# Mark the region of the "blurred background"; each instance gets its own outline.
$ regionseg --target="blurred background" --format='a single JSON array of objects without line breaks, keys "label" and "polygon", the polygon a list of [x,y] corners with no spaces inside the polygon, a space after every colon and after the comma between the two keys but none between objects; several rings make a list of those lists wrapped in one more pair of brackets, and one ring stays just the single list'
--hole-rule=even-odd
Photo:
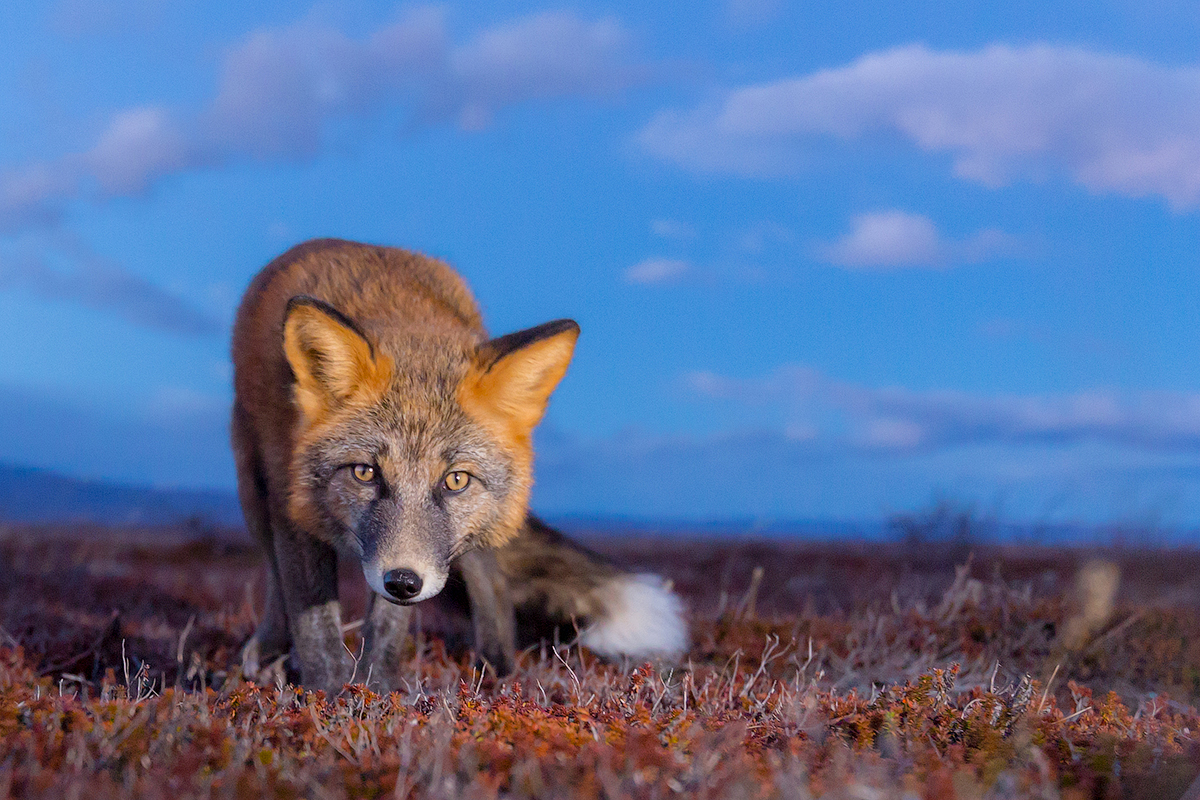
[{"label": "blurred background", "polygon": [[57,0],[3,6],[0,32],[0,518],[144,521],[182,514],[237,521],[226,419],[230,400],[229,328],[243,287],[268,260],[307,237],[333,236],[407,247],[447,259],[470,281],[495,335],[569,315],[584,329],[575,360],[540,431],[535,509],[558,518],[856,532],[933,507],[949,521],[961,510],[1009,525],[1078,532],[1111,525],[1190,536],[1200,525],[1200,70],[1200,5],[1169,0],[986,3],[960,0],[808,2],[733,0],[687,3],[279,2],[211,4],[182,0]]}]

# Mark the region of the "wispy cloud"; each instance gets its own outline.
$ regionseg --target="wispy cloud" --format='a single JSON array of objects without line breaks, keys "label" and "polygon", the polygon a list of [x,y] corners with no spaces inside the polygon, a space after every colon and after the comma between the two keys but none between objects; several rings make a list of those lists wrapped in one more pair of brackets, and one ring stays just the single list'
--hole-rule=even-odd
[{"label": "wispy cloud", "polygon": [[50,300],[70,302],[113,313],[137,325],[181,336],[201,336],[213,334],[223,329],[223,323],[188,300],[76,245],[60,264],[26,250],[0,254],[0,289],[24,291]]},{"label": "wispy cloud", "polygon": [[487,118],[500,108],[528,101],[575,96],[598,96],[615,94],[648,77],[647,69],[633,65],[630,57],[631,35],[616,19],[584,20],[568,12],[547,12],[505,24],[480,33],[448,54],[449,76],[455,85],[459,120]]},{"label": "wispy cloud", "polygon": [[895,209],[860,214],[853,218],[851,230],[833,243],[819,244],[816,248],[819,259],[851,269],[866,270],[896,270],[910,268],[944,269],[963,263],[975,263],[1014,252],[1018,244],[1016,238],[996,229],[984,229],[962,240],[946,239],[929,217]]},{"label": "wispy cloud", "polygon": [[944,263],[943,252],[945,248],[938,230],[929,218],[897,210],[866,213],[854,218],[852,230],[833,244],[818,248],[824,259],[838,265],[854,268],[894,268],[939,266]]},{"label": "wispy cloud", "polygon": [[806,438],[818,438],[868,450],[909,451],[988,443],[1044,443],[1095,440],[1148,449],[1200,449],[1200,393],[1161,391],[1122,392],[1101,387],[1073,393],[1034,395],[987,395],[951,390],[916,391],[899,387],[873,387],[839,380],[802,365],[791,365],[758,379],[737,379],[706,372],[687,375],[686,384],[700,396],[730,400],[750,406],[770,406],[783,413],[789,426],[815,433]]},{"label": "wispy cloud", "polygon": [[1200,516],[1200,450],[1139,449],[1100,441],[995,441],[944,449],[864,448],[844,441],[799,437],[749,423],[740,430],[708,435],[660,435],[632,430],[593,440],[543,426],[538,435],[538,481],[533,502],[542,513],[594,512],[684,518],[754,516],[761,520],[833,517],[867,519],[922,508],[939,497],[986,506],[1013,520],[1112,522],[1117,519],[1193,525]]},{"label": "wispy cloud", "polygon": [[690,262],[681,259],[661,258],[648,258],[627,268],[624,273],[624,278],[626,282],[634,284],[658,284],[678,282],[695,270]]},{"label": "wispy cloud", "polygon": [[63,167],[94,179],[103,194],[110,196],[128,196],[143,193],[158,178],[181,171],[197,161],[196,147],[163,109],[148,107],[128,110],[117,114],[91,150],[79,157],[63,162]]},{"label": "wispy cloud", "polygon": [[369,119],[397,109],[408,114],[415,126],[453,119],[466,130],[486,126],[497,111],[526,102],[614,94],[648,77],[648,71],[634,60],[630,33],[615,19],[586,20],[566,11],[538,13],[478,32],[457,44],[452,41],[441,10],[417,7],[396,22],[358,39],[314,20],[254,32],[224,53],[215,96],[203,106],[185,113],[150,104],[117,112],[91,149],[52,160],[0,169],[0,233],[55,221],[68,202],[83,197],[131,196],[145,191],[167,176],[242,159],[298,161],[315,158],[323,148],[326,125],[337,119]]},{"label": "wispy cloud", "polygon": [[899,135],[924,151],[951,155],[956,176],[994,186],[1061,173],[1094,192],[1136,196],[1160,196],[1177,209],[1200,206],[1200,67],[1165,67],[1138,58],[1096,52],[1082,48],[1041,44],[1018,47],[996,45],[970,52],[936,51],[919,44],[866,55],[846,66],[733,90],[717,101],[692,110],[661,112],[638,136],[649,152],[694,170],[752,175],[776,175],[798,169],[815,136],[852,140],[879,132]]}]

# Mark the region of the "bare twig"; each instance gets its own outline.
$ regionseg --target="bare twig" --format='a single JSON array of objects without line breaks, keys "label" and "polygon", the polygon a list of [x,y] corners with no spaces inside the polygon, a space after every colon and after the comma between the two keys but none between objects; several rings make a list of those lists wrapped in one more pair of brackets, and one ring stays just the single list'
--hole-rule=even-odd
[{"label": "bare twig", "polygon": [[1037,714],[1041,714],[1045,703],[1049,695],[1050,690],[1054,680],[1061,666],[1061,663],[1056,665],[1045,687],[1037,710]]},{"label": "bare twig", "polygon": [[196,620],[196,616],[192,614],[180,635],[176,655],[177,664],[181,667],[184,661],[184,652],[187,639],[193,629]]}]

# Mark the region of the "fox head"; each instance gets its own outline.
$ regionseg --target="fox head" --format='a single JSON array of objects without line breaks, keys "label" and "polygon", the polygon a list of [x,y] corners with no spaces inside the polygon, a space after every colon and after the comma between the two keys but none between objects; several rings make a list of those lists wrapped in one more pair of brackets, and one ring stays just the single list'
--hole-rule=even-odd
[{"label": "fox head", "polygon": [[532,474],[532,433],[571,359],[580,328],[574,321],[560,320],[477,344],[469,335],[447,335],[393,342],[387,352],[355,322],[321,300],[301,295],[289,301],[284,327],[284,351],[294,376],[293,396],[299,420],[293,451],[288,512],[298,526],[360,556],[367,583],[378,593],[400,603],[415,603],[435,595],[445,586],[451,561],[475,546],[499,546],[516,534],[526,517]]}]

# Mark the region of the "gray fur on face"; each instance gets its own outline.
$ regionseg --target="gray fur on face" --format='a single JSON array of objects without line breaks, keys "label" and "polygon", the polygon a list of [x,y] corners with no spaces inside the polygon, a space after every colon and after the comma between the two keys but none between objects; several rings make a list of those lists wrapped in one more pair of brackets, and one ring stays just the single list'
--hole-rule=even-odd
[{"label": "gray fur on face", "polygon": [[[402,417],[392,409],[375,410],[364,418],[340,420],[335,436],[323,436],[304,456],[309,469],[304,485],[329,523],[326,539],[343,550],[359,555],[368,584],[377,592],[384,592],[383,576],[392,569],[410,569],[422,579],[423,589],[414,602],[433,596],[445,585],[451,562],[485,538],[491,526],[498,525],[514,481],[512,461],[500,446],[477,424],[459,412],[440,424],[416,415]],[[442,482],[450,470],[468,472],[469,484],[460,492],[447,492]],[[364,483],[352,475],[355,464],[369,465],[375,470],[374,481]]]}]

